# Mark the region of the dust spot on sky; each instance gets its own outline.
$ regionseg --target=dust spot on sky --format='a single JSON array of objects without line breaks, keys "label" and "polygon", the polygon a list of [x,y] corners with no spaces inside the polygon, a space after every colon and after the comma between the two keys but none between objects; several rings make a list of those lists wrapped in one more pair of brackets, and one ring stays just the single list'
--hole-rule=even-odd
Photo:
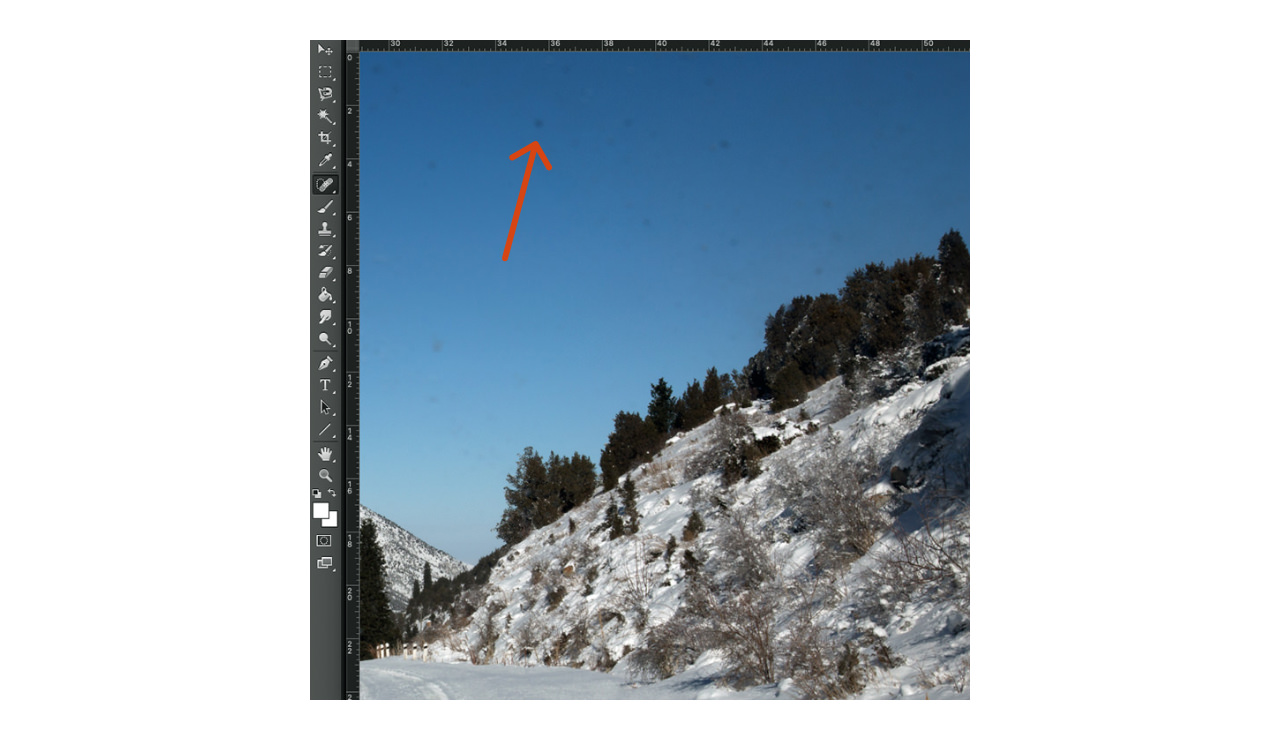
[{"label": "dust spot on sky", "polygon": [[437,353],[442,351],[443,346],[443,342],[439,339],[435,339],[432,343],[432,351]]},{"label": "dust spot on sky", "polygon": [[719,147],[722,149],[727,149],[731,146],[728,141],[723,139],[719,141]]},{"label": "dust spot on sky", "polygon": [[543,121],[539,118],[535,118],[534,122],[534,126],[537,128],[542,128],[543,126]]}]

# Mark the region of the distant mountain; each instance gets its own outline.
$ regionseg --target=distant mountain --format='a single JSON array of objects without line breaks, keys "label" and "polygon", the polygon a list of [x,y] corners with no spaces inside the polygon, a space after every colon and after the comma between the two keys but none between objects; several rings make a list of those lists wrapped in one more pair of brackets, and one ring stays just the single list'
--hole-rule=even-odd
[{"label": "distant mountain", "polygon": [[385,517],[361,505],[361,521],[372,520],[377,531],[377,539],[385,557],[387,566],[386,577],[388,596],[393,610],[403,611],[411,595],[414,579],[421,580],[425,563],[430,562],[432,578],[453,577],[471,568],[471,566],[428,544]]}]

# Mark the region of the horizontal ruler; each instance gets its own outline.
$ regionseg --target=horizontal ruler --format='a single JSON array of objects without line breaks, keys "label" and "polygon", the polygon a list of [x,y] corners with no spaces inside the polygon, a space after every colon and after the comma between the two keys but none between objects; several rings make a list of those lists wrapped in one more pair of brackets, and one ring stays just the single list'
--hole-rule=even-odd
[{"label": "horizontal ruler", "polygon": [[661,51],[689,52],[698,51],[793,51],[871,51],[935,51],[970,52],[969,40],[815,40],[786,41],[780,40],[703,40],[688,41],[666,40],[629,41],[625,40],[382,40],[365,41],[358,41],[360,52],[393,51],[592,51],[618,52]]}]

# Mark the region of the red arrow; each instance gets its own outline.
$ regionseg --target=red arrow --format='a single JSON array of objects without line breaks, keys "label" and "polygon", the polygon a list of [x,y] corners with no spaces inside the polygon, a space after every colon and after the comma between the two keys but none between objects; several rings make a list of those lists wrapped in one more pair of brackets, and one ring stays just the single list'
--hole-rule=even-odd
[{"label": "red arrow", "polygon": [[527,146],[510,155],[509,160],[515,160],[528,152],[529,156],[513,217],[502,258],[503,261],[507,261],[517,225],[534,162],[535,157],[541,158],[546,169],[551,170],[552,168],[537,140]]}]

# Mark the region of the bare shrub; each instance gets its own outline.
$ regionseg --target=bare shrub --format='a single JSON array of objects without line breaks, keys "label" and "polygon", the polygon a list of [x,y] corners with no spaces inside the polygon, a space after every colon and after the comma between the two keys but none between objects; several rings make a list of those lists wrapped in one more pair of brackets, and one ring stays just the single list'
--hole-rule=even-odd
[{"label": "bare shrub", "polygon": [[709,625],[715,634],[718,645],[725,653],[731,668],[730,680],[739,686],[766,684],[777,680],[775,655],[776,643],[775,627],[779,603],[777,590],[773,588],[757,588],[740,592],[713,606]]},{"label": "bare shrub", "polygon": [[[633,545],[633,552],[626,565],[621,580],[620,598],[623,609],[633,615],[632,622],[638,631],[643,631],[649,617],[649,602],[660,574],[646,555],[650,548],[649,544],[636,541]],[[662,546],[657,539],[659,551]]]},{"label": "bare shrub", "polygon": [[530,616],[524,620],[514,636],[514,644],[521,659],[537,659],[538,648],[549,637],[549,630],[543,621],[536,616]]},{"label": "bare shrub", "polygon": [[633,676],[657,679],[669,678],[693,663],[701,653],[715,644],[709,636],[702,620],[681,609],[667,622],[652,629],[646,634],[644,644],[633,652],[629,666]]},{"label": "bare shrub", "polygon": [[837,570],[867,553],[884,526],[883,499],[870,493],[868,488],[874,481],[874,463],[869,457],[858,458],[839,435],[828,427],[818,439],[818,448],[811,460],[800,466],[794,460],[777,468],[774,479],[795,517],[793,532],[812,530],[817,548],[815,558],[820,569]]},{"label": "bare shrub", "polygon": [[727,522],[716,531],[716,542],[725,559],[719,570],[719,574],[725,581],[724,586],[734,589],[752,589],[776,578],[779,570],[770,556],[768,543],[762,533],[756,530],[759,517],[752,507],[747,506],[732,511]]},{"label": "bare shrub", "polygon": [[918,530],[913,532],[897,529],[896,543],[884,553],[875,557],[876,563],[869,580],[875,596],[893,609],[925,595],[953,605],[967,620],[970,606],[969,585],[969,512],[967,504],[939,517],[923,515]]}]

